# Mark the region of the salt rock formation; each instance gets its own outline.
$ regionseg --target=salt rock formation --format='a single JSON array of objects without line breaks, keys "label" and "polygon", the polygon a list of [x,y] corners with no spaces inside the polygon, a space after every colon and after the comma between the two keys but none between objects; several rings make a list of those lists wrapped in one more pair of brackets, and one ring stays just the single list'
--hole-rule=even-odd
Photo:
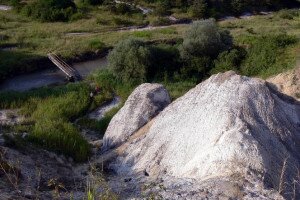
[{"label": "salt rock formation", "polygon": [[[118,157],[111,165],[119,174],[132,174],[145,173],[151,177],[173,177],[173,180],[182,179],[201,181],[223,177],[230,177],[235,174],[245,177],[250,174],[255,174],[264,185],[277,189],[281,187],[282,190],[288,189],[286,184],[280,186],[280,182],[291,183],[293,179],[297,177],[297,169],[300,169],[300,103],[293,100],[269,87],[267,83],[263,80],[236,75],[233,71],[221,74],[217,74],[200,84],[164,109],[155,119],[148,132],[143,137],[133,141],[125,151],[123,155]],[[114,126],[110,126],[107,137],[113,133],[117,133],[118,138],[125,139],[128,135],[128,131],[121,132],[129,129],[131,133],[137,126],[126,128],[130,123],[131,116],[138,116],[146,110],[134,107],[139,103],[130,103],[131,107],[127,106],[113,121]],[[135,91],[129,102],[133,101],[137,91]],[[120,123],[120,128],[116,127],[117,122],[126,122],[126,124]],[[128,115],[129,109],[133,110],[134,115]]]},{"label": "salt rock formation", "polygon": [[106,150],[122,143],[136,131],[148,122],[167,106],[171,102],[169,94],[167,90],[160,84],[155,84],[145,83],[136,88],[133,92],[129,97],[120,111],[114,116],[109,125],[103,139],[103,149]]}]

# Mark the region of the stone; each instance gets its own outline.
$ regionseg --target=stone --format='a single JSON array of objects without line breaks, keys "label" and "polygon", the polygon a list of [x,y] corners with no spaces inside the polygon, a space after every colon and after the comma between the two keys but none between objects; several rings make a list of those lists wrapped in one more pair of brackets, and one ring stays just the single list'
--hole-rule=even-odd
[{"label": "stone", "polygon": [[160,112],[168,105],[170,104],[171,100],[168,92],[163,85],[159,84],[154,84],[146,83],[137,87],[133,92],[128,98],[124,105],[118,113],[114,116],[109,125],[103,139],[103,150],[107,150],[119,145],[124,142],[136,131],[143,126],[148,122]]}]

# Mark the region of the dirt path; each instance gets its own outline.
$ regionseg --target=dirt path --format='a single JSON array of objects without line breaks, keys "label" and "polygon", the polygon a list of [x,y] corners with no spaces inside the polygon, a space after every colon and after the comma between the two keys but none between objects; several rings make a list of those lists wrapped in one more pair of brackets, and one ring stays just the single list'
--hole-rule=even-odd
[{"label": "dirt path", "polygon": [[[183,21],[179,20],[172,16],[167,17],[172,23],[173,24],[162,26],[153,26],[149,25],[143,26],[132,26],[124,27],[108,30],[103,31],[87,32],[73,32],[65,33],[65,36],[89,36],[107,33],[112,32],[132,32],[141,31],[154,30],[172,27],[181,26],[186,26],[191,24],[195,21]],[[242,15],[238,17],[228,16],[222,18],[218,20],[217,21],[221,22],[233,20],[242,19],[249,19],[256,15],[249,13],[244,14],[246,15]],[[260,15],[270,15],[274,13],[270,12],[260,12],[259,16]]]}]

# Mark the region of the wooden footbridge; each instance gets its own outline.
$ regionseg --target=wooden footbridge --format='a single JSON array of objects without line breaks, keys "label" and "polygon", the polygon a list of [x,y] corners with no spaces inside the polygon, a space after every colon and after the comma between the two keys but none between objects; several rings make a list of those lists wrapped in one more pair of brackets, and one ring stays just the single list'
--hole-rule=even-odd
[{"label": "wooden footbridge", "polygon": [[47,55],[50,60],[64,73],[65,73],[69,81],[78,81],[82,80],[82,78],[78,71],[73,68],[56,55],[57,54],[52,53],[48,53]]}]

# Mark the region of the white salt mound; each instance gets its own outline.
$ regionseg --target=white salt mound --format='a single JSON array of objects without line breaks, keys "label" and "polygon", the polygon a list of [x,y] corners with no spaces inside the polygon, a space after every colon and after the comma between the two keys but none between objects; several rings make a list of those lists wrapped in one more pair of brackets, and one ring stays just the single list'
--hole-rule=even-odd
[{"label": "white salt mound", "polygon": [[[233,71],[225,73],[214,75],[165,108],[155,119],[154,123],[144,137],[132,142],[126,150],[111,166],[120,174],[136,174],[146,171],[150,177],[171,177],[175,179],[192,179],[198,182],[221,177],[229,177],[235,174],[254,173],[266,187],[278,188],[281,175],[287,184],[281,189],[288,190],[287,186],[297,175],[297,170],[300,166],[300,103],[274,90],[263,80],[236,75]],[[149,112],[143,107],[144,103],[136,99],[136,103],[131,104],[131,109],[125,104],[125,110],[132,109],[132,115],[126,115],[118,114],[115,121],[120,121],[119,125],[110,126],[105,139],[112,133],[122,138],[119,142],[128,136],[128,132],[134,131],[138,126],[131,127],[132,116],[138,116],[140,112]],[[286,166],[283,174],[282,172],[283,164],[286,159]],[[138,109],[134,109],[135,105],[142,106]],[[130,97],[129,102],[135,98]],[[149,120],[144,120],[142,124]]]},{"label": "white salt mound", "polygon": [[171,102],[169,94],[167,90],[160,84],[155,84],[145,83],[136,88],[133,92],[129,97],[120,111],[114,116],[109,125],[103,139],[103,149],[106,150],[117,146],[128,139],[131,135],[148,122],[154,117],[162,110]]}]

